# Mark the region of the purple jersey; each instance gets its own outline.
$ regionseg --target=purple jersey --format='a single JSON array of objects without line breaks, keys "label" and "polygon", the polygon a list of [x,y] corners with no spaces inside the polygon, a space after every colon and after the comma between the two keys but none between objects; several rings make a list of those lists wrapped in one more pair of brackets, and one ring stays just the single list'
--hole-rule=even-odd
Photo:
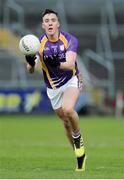
[{"label": "purple jersey", "polygon": [[72,70],[64,70],[60,69],[57,67],[52,67],[45,61],[44,60],[45,57],[49,57],[57,55],[60,62],[65,62],[66,60],[65,55],[67,51],[70,51],[77,52],[78,43],[77,38],[66,32],[60,32],[59,37],[59,39],[55,42],[53,42],[49,41],[46,35],[47,34],[44,34],[39,38],[40,42],[40,51],[39,51],[41,58],[42,68],[45,82],[47,87],[50,88],[55,89],[60,87],[63,85],[74,76],[79,74],[79,71],[77,67],[77,63],[75,61],[75,68]]}]

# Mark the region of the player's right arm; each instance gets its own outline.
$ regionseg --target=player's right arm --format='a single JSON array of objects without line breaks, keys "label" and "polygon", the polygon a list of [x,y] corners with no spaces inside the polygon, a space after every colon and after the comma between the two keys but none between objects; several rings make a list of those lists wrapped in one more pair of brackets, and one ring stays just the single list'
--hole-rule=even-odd
[{"label": "player's right arm", "polygon": [[27,62],[27,69],[29,73],[34,73],[35,67],[33,67],[29,64]]},{"label": "player's right arm", "polygon": [[25,56],[27,63],[27,69],[29,73],[34,73],[34,72],[38,65],[38,62],[40,58],[38,54],[37,55],[31,56]]}]

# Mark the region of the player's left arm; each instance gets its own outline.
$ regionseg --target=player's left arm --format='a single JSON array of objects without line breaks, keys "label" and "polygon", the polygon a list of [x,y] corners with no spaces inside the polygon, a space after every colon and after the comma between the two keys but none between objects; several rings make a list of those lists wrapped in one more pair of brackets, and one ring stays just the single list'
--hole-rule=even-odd
[{"label": "player's left arm", "polygon": [[66,56],[65,59],[66,57],[66,62],[64,62],[60,63],[60,69],[62,69],[69,70],[67,69],[71,70],[75,67],[75,63],[77,56],[78,41],[76,37],[72,36],[70,36],[70,39],[68,43],[68,47],[65,55]]},{"label": "player's left arm", "polygon": [[75,67],[75,62],[77,57],[77,53],[72,51],[67,51],[66,54],[66,62],[60,63],[60,69],[71,70]]}]

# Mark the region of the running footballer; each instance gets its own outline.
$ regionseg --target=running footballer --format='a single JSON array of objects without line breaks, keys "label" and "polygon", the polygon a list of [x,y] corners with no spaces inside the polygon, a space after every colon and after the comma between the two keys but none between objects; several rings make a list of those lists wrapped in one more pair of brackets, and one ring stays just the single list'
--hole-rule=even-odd
[{"label": "running footballer", "polygon": [[30,73],[33,73],[37,64],[38,59],[40,60],[41,64],[48,97],[50,99],[52,107],[55,112],[58,116],[63,122],[66,134],[74,150],[75,155],[77,160],[77,164],[76,171],[85,171],[85,162],[86,158],[83,139],[81,135],[79,123],[79,117],[77,113],[74,109],[76,102],[80,92],[81,84],[79,77],[80,73],[76,62],[77,54],[78,42],[76,37],[66,32],[60,30],[60,25],[58,16],[57,12],[50,9],[46,9],[42,15],[42,26],[44,33],[39,37],[40,43],[40,50],[38,54],[34,56],[26,56],[27,64],[27,68]]}]

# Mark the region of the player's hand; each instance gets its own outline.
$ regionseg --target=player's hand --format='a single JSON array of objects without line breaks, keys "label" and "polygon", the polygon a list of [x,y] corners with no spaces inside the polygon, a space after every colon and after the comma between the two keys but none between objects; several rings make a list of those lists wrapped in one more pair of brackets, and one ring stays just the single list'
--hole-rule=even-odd
[{"label": "player's hand", "polygon": [[33,67],[35,66],[35,60],[36,56],[34,55],[30,56],[32,55],[28,56],[30,55],[26,55],[25,57],[28,64]]},{"label": "player's hand", "polygon": [[60,62],[58,56],[56,55],[51,57],[46,57],[45,56],[44,61],[47,61],[48,64],[53,67],[59,67],[60,66]]},{"label": "player's hand", "polygon": [[34,67],[30,66],[32,65],[27,64],[27,68],[28,72],[32,74],[33,72],[34,74]]},{"label": "player's hand", "polygon": [[79,73],[78,76],[79,83],[78,86],[80,90],[82,90],[84,85],[83,82],[83,78],[81,73]]}]

